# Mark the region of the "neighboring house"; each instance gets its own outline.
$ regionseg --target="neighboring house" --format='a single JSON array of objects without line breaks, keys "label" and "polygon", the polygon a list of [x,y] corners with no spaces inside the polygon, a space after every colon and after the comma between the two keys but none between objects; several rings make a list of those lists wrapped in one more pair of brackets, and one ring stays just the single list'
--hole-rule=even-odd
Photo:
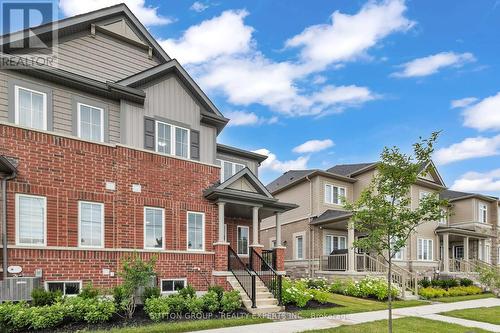
[{"label": "neighboring house", "polygon": [[[299,208],[282,214],[281,219],[283,245],[286,245],[285,260],[285,267],[288,273],[296,277],[341,275],[346,276],[356,276],[383,271],[381,259],[354,248],[353,242],[364,235],[349,227],[350,213],[344,210],[341,201],[342,196],[351,202],[358,199],[362,190],[368,186],[376,171],[377,163],[337,165],[327,170],[290,170],[266,186],[277,199],[298,204]],[[476,259],[497,264],[497,253],[498,199],[486,196],[448,191],[433,162],[423,168],[418,180],[411,188],[411,205],[416,208],[422,196],[438,192],[451,203],[452,208],[447,219],[420,224],[410,237],[405,247],[393,259],[400,268],[401,275],[424,275],[431,276],[437,272],[449,273],[465,269],[462,258]],[[267,246],[275,245],[275,230],[272,220],[264,220],[261,229],[261,241]]]},{"label": "neighboring house", "polygon": [[[170,58],[126,6],[122,4],[60,21],[58,25],[58,67],[27,67],[0,70],[0,174],[4,191],[2,197],[2,262],[3,280],[15,275],[7,272],[8,266],[15,266],[16,276],[39,277],[47,289],[60,289],[66,294],[78,293],[83,283],[90,281],[100,288],[117,285],[121,259],[138,253],[142,258],[157,257],[158,282],[162,292],[169,293],[189,283],[199,290],[206,290],[209,284],[221,284],[229,288],[225,278],[231,275],[227,259],[231,249],[247,262],[253,251],[262,252],[258,233],[260,220],[296,208],[294,204],[283,203],[274,198],[257,178],[258,169],[265,156],[217,143],[217,137],[228,121],[176,60]],[[272,251],[276,261],[275,270],[283,271],[282,248]],[[34,28],[35,32],[51,28],[47,25]],[[17,52],[4,47],[4,54]]]}]

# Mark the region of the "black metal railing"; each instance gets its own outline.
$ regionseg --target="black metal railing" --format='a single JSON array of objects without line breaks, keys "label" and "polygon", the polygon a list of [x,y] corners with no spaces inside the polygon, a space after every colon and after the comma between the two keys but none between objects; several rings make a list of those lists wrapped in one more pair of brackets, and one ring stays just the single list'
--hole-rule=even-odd
[{"label": "black metal railing", "polygon": [[[275,250],[271,249],[272,250],[263,250],[262,253],[262,257],[263,259],[267,264],[269,266],[276,270],[276,259]],[[263,269],[266,267],[262,267]]]},{"label": "black metal railing", "polygon": [[250,254],[250,263],[251,267],[257,276],[264,284],[267,288],[273,295],[277,299],[280,306],[282,305],[282,276],[277,273],[263,258],[263,257],[252,248]]},{"label": "black metal railing", "polygon": [[252,271],[247,268],[247,266],[240,258],[231,247],[228,247],[228,270],[231,271],[243,289],[248,296],[252,303],[252,308],[256,308],[256,275]]}]

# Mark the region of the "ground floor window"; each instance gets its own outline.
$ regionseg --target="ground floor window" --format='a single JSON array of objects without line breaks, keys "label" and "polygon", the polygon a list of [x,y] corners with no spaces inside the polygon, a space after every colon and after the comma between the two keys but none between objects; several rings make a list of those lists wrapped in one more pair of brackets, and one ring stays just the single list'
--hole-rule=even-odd
[{"label": "ground floor window", "polygon": [[51,291],[61,291],[64,296],[68,296],[77,295],[80,293],[81,287],[81,281],[49,281],[47,282],[46,283],[46,290]]},{"label": "ground floor window", "polygon": [[417,251],[418,253],[418,260],[427,261],[432,261],[433,259],[433,240],[431,239],[423,239],[419,238],[418,241]]},{"label": "ground floor window", "polygon": [[346,237],[342,236],[326,235],[325,238],[325,245],[324,249],[325,255],[329,255],[331,254],[333,250],[346,249]]},{"label": "ground floor window", "polygon": [[303,246],[303,236],[301,235],[295,237],[295,258],[298,259],[304,259]]},{"label": "ground floor window", "polygon": [[185,288],[187,285],[187,280],[182,278],[179,279],[162,279],[161,282],[161,292],[164,293],[173,293],[178,291],[181,289]]},{"label": "ground floor window", "polygon": [[248,255],[249,253],[249,227],[247,226],[238,226],[237,229],[237,251],[238,255]]}]

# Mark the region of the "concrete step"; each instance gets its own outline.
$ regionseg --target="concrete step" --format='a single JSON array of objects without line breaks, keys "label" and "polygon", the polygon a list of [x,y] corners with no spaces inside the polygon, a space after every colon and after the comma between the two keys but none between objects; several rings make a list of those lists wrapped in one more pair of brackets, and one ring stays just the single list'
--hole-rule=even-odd
[{"label": "concrete step", "polygon": [[[272,298],[262,298],[260,299],[256,299],[256,305],[257,307],[262,306],[273,305],[277,305],[278,303],[278,301],[276,299]],[[243,300],[244,305],[247,307],[251,307],[252,303],[250,299],[247,298],[246,300]]]},{"label": "concrete step", "polygon": [[245,306],[246,310],[252,314],[258,314],[273,313],[283,311],[284,307],[278,306],[278,301],[274,298],[272,294],[267,288],[260,280],[256,280],[256,308],[252,308],[252,302],[238,281],[234,276],[229,276],[227,280],[233,289],[238,291],[241,297],[243,305]]},{"label": "concrete step", "polygon": [[284,307],[278,306],[260,306],[262,307],[252,308],[248,308],[247,311],[252,314],[262,314],[275,313],[284,311]]}]

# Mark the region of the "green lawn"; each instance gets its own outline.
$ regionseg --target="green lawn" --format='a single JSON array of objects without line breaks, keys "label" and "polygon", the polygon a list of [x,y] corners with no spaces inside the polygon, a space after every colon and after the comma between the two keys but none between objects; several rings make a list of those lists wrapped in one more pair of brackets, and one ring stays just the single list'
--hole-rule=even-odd
[{"label": "green lawn", "polygon": [[[410,317],[395,319],[393,323],[393,333],[400,333],[414,332],[423,333],[433,333],[437,332],[442,333],[476,333],[489,332],[487,331],[475,328],[470,328],[458,325],[441,322],[422,318]],[[317,332],[326,333],[387,333],[387,320],[382,320],[363,324],[353,325],[346,325],[331,329],[312,331],[307,331],[307,333]]]},{"label": "green lawn", "polygon": [[492,293],[485,293],[481,294],[471,295],[462,296],[444,297],[432,299],[430,300],[433,301],[447,303],[448,303],[471,300],[495,297]]},{"label": "green lawn", "polygon": [[495,307],[490,307],[486,308],[486,307],[470,309],[449,311],[451,312],[440,313],[443,315],[459,318],[489,323],[493,324],[500,325],[500,306]]},{"label": "green lawn", "polygon": [[[371,311],[382,310],[387,309],[387,303],[378,301],[358,298],[336,294],[331,294],[329,301],[342,306],[324,309],[302,310],[298,312],[300,316],[305,318],[319,316],[335,315]],[[393,302],[394,308],[399,308],[423,305],[428,305],[430,302],[414,300],[408,301],[397,300]]]},{"label": "green lawn", "polygon": [[249,315],[248,317],[221,319],[198,320],[179,322],[164,322],[160,323],[134,327],[118,328],[108,330],[88,331],[84,331],[90,333],[168,333],[187,332],[210,329],[247,325],[271,322],[272,320],[265,318],[253,317]]}]

